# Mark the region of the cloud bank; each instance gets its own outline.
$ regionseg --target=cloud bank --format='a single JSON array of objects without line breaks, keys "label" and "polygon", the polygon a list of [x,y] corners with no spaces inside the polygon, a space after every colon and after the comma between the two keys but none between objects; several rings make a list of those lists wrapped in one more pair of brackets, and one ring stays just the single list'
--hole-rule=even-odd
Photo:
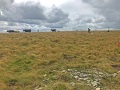
[{"label": "cloud bank", "polygon": [[120,29],[120,24],[119,26],[120,20],[120,4],[119,6],[120,0],[81,0],[84,2],[90,5],[94,8],[94,12],[95,12],[99,15],[100,15],[105,19],[100,19],[98,23],[103,23],[101,27],[106,28],[111,28]]},{"label": "cloud bank", "polygon": [[54,5],[50,8],[42,5],[41,4],[40,2],[34,2],[32,1],[20,3],[15,3],[14,0],[0,0],[0,30],[11,29],[20,29],[31,28],[35,30],[39,29],[44,31],[51,28],[59,28],[65,30],[87,30],[88,27],[94,30],[99,29],[111,28],[116,29],[120,29],[120,24],[119,26],[120,20],[120,4],[119,6],[120,0],[70,0],[66,2],[60,6],[59,7]]},{"label": "cloud bank", "polygon": [[25,27],[21,26],[22,25],[24,24],[24,26],[26,25],[26,26],[27,29],[28,25],[32,27],[28,27],[30,28],[34,28],[34,27],[38,29],[45,27],[45,29],[48,28],[62,28],[67,24],[65,23],[69,22],[69,18],[68,17],[69,15],[59,8],[55,6],[50,7],[52,8],[47,8],[43,6],[38,2],[37,3],[35,2],[30,2],[17,4],[13,3],[13,1],[6,2],[7,0],[4,2],[1,3],[7,3],[5,4],[4,5],[5,8],[2,7],[0,8],[1,12],[0,18],[0,22],[5,22],[8,24],[2,25],[0,26],[2,30],[3,28],[4,30],[4,26],[6,30],[6,27],[13,27],[13,29],[18,26],[17,30],[18,29],[22,28],[21,29],[25,28]]},{"label": "cloud bank", "polygon": [[10,6],[8,5],[10,5],[15,1],[13,0],[0,0],[0,9],[2,9],[8,7]]}]

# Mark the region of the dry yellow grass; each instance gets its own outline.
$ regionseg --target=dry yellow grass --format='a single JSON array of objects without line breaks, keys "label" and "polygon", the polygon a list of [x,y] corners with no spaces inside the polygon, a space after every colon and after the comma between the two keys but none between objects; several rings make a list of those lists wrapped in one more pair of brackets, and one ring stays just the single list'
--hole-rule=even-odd
[{"label": "dry yellow grass", "polygon": [[[74,87],[73,88],[67,85],[73,80],[66,74],[62,74],[60,71],[64,69],[68,69],[70,68],[80,70],[92,69],[95,68],[103,72],[112,73],[118,72],[120,69],[120,48],[117,43],[120,43],[120,32],[118,31],[104,32],[97,32],[97,31],[92,34],[85,32],[56,32],[50,33],[52,32],[40,33],[20,33],[0,34],[1,41],[0,39],[0,90],[32,90],[39,85],[45,87],[45,90],[51,90],[49,89],[54,90],[54,88],[60,88],[57,90],[64,90],[68,88],[72,90],[79,90],[75,88],[82,86],[82,85]],[[113,79],[108,79],[101,81],[102,87],[106,89],[104,90],[109,90],[112,88],[116,90],[120,90],[117,88],[120,84],[119,79],[120,79],[119,75]],[[63,82],[61,83],[60,83],[61,87],[56,87],[58,86],[50,87],[53,85],[59,85],[58,81],[59,82]],[[90,87],[86,87],[82,90],[86,90]],[[54,75],[57,75],[56,79],[53,78]],[[110,82],[111,80],[111,83],[107,83],[105,82]],[[112,87],[108,86],[112,84]],[[46,79],[48,79],[49,78],[48,82]],[[61,84],[66,83],[65,85]],[[47,74],[47,76],[43,75]],[[55,72],[51,72],[54,71],[55,69]],[[64,89],[59,89],[62,88]]]}]

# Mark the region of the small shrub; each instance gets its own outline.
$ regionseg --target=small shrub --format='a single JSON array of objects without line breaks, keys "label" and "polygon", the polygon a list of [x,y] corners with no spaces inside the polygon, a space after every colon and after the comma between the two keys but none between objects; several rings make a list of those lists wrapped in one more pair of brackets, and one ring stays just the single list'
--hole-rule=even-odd
[{"label": "small shrub", "polygon": [[17,80],[15,79],[11,79],[6,82],[8,84],[6,85],[13,86],[17,83]]}]

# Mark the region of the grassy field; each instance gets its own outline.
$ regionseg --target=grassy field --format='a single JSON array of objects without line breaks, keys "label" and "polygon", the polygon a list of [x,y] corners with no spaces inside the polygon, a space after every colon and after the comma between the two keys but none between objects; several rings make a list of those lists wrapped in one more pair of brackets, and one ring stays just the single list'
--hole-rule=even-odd
[{"label": "grassy field", "polygon": [[74,32],[57,32],[35,33],[16,33],[0,34],[0,90],[120,90],[120,46],[118,45],[120,42],[120,32],[118,31],[104,32],[100,32],[96,31],[91,34],[86,32],[81,32],[78,31]]}]

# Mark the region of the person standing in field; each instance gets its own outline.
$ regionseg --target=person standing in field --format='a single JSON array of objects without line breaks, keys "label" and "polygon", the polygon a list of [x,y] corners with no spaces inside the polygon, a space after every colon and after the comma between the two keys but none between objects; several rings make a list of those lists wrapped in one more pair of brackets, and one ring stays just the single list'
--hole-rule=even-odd
[{"label": "person standing in field", "polygon": [[88,27],[88,33],[92,32],[91,31],[90,27],[89,29]]}]

